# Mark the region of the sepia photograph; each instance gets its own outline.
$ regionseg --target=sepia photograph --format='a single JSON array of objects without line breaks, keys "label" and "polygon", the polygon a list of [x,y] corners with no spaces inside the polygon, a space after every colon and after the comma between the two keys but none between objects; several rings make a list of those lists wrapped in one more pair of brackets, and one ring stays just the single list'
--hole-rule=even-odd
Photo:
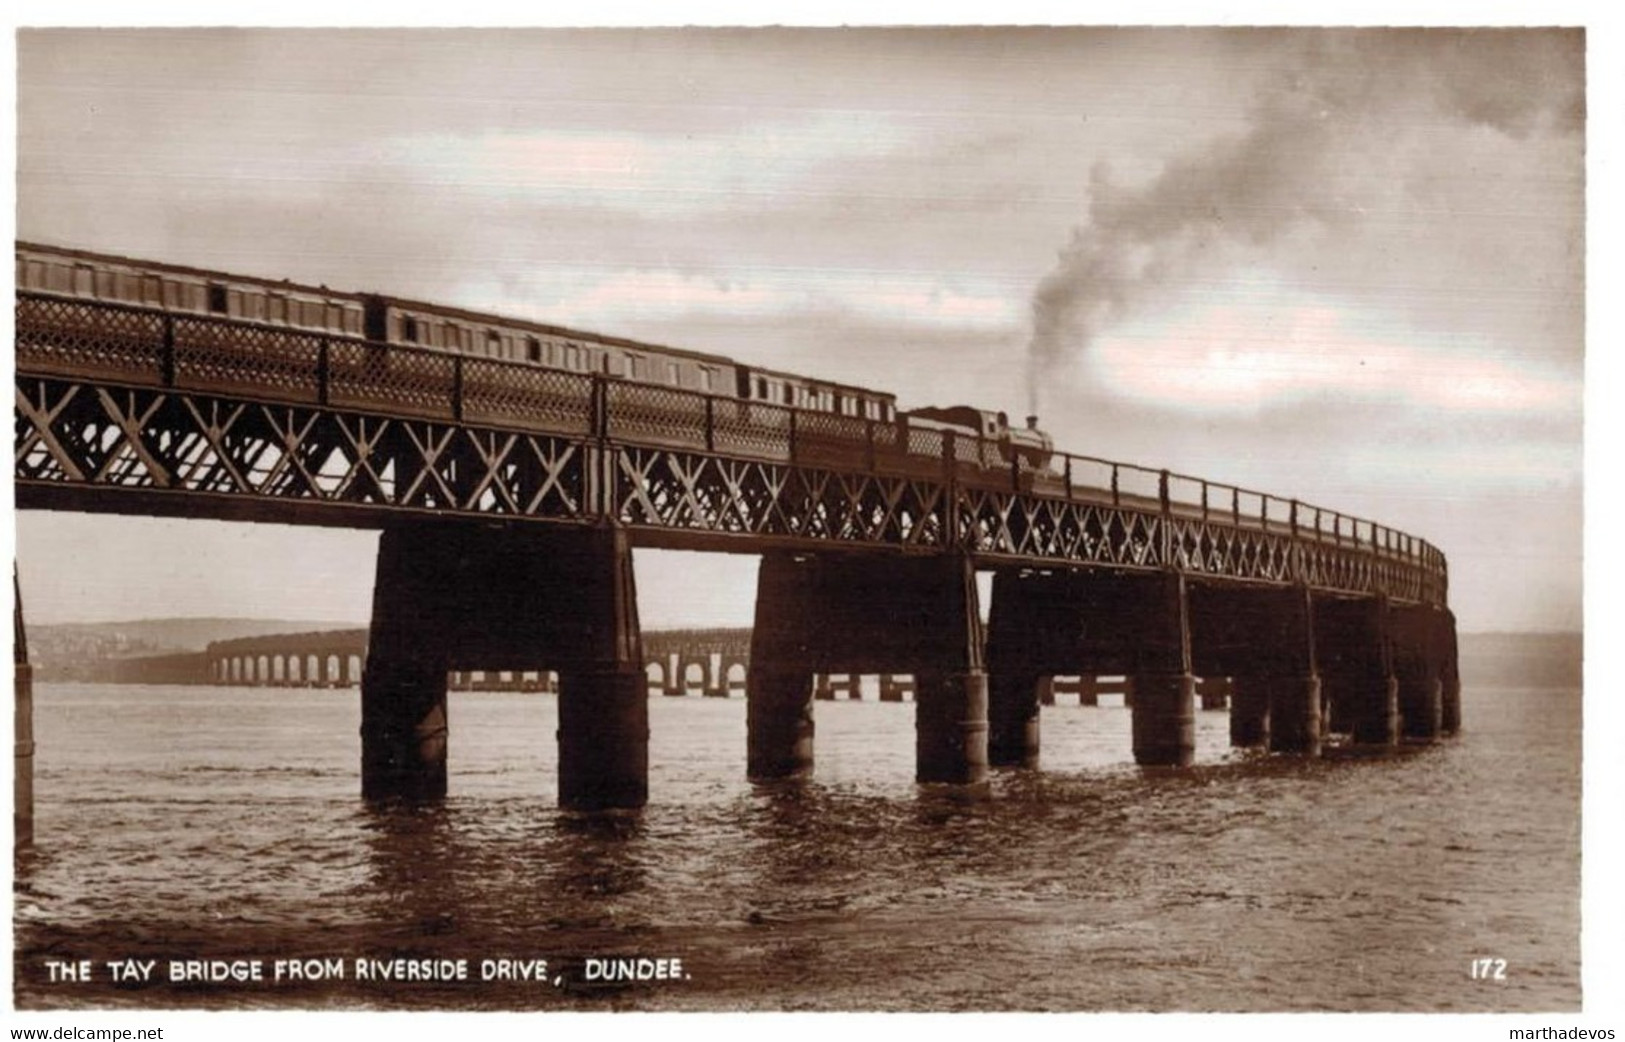
[{"label": "sepia photograph", "polygon": [[1609,1028],[1581,945],[1608,931],[1582,902],[1584,527],[1588,111],[1586,26],[683,25],[399,27],[30,24],[15,27],[13,818],[10,1008],[33,1025],[193,1011],[1332,1013],[1501,1014],[1484,1031]]}]

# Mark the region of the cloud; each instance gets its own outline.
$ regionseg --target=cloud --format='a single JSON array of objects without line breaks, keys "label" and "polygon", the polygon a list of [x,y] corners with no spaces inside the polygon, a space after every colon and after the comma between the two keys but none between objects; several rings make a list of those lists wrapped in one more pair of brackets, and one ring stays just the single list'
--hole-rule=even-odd
[{"label": "cloud", "polygon": [[[842,316],[895,330],[941,328],[973,333],[1008,332],[1020,327],[1020,311],[1003,286],[964,280],[947,280],[935,275],[812,267],[700,274],[666,269],[606,272],[589,268],[571,273],[569,289],[533,310],[515,302],[537,295],[510,280],[465,282],[454,291],[456,303],[596,330],[726,320],[748,324],[758,330],[803,321],[815,314],[826,320]],[[549,283],[555,283],[559,273],[549,272]]]},{"label": "cloud", "polygon": [[555,128],[464,134],[410,134],[385,142],[382,152],[405,180],[522,197],[531,206],[589,206],[650,212],[730,210],[749,198],[786,198],[817,191],[818,172],[860,159],[888,156],[908,149],[912,135],[901,126],[875,113],[828,110],[707,132],[654,134]]},{"label": "cloud", "polygon": [[1582,391],[1579,374],[1529,359],[1497,356],[1496,345],[1472,335],[1439,335],[1326,298],[1299,293],[1276,283],[1241,280],[1240,288],[1190,295],[1154,317],[1133,321],[1100,336],[1077,370],[1113,395],[1157,408],[1190,410],[1213,415],[1252,415],[1308,404],[1333,406],[1345,412],[1360,402],[1374,404],[1386,411],[1416,411],[1449,423],[1465,412],[1503,417],[1530,414],[1578,415]]}]

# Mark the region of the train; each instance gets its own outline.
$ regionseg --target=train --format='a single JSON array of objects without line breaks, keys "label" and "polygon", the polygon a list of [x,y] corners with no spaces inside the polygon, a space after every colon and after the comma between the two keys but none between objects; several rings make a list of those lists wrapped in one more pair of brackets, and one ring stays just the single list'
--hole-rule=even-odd
[{"label": "train", "polygon": [[888,424],[949,432],[997,444],[997,460],[984,460],[987,467],[1010,465],[1042,472],[1053,458],[1053,443],[1030,416],[1025,427],[1011,427],[1006,413],[960,405],[899,411],[894,394],[742,363],[720,355],[610,336],[370,292],[354,292],[20,241],[16,242],[16,286],[19,291],[85,299],[364,339],[376,343],[481,356],[569,372],[601,374],[605,377]]},{"label": "train", "polygon": [[1035,471],[1045,470],[1053,457],[1053,442],[1050,436],[1038,427],[1038,417],[1031,415],[1026,418],[1026,426],[1022,428],[1011,427],[1007,413],[965,406],[915,408],[906,413],[910,426],[949,430],[990,441],[997,445],[1000,464],[1019,464]]}]

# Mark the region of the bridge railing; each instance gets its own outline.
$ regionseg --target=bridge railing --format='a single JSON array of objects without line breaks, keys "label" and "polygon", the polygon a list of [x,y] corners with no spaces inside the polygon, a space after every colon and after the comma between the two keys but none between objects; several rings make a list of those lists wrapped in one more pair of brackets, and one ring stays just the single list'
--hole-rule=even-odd
[{"label": "bridge railing", "polygon": [[16,359],[19,372],[92,377],[133,384],[201,391],[280,403],[319,404],[442,420],[492,423],[524,429],[586,437],[594,433],[595,389],[601,378],[504,360],[400,345],[383,345],[358,337],[296,329],[230,318],[172,313],[150,308],[19,292],[16,313]]},{"label": "bridge railing", "polygon": [[1371,521],[1246,488],[1119,461],[1059,452],[1037,465],[993,439],[947,429],[868,419],[543,367],[532,363],[441,351],[249,321],[20,291],[16,301],[16,359],[19,372],[95,378],[130,384],[223,393],[255,400],[333,406],[446,421],[480,423],[620,444],[674,448],[739,458],[932,479],[1010,493],[1108,505],[1116,509],[1290,536],[1295,541],[1357,550],[1443,578],[1445,557],[1427,542]]},{"label": "bridge railing", "polygon": [[1423,540],[1369,520],[1289,498],[1193,476],[1120,462],[1057,452],[1048,469],[1061,474],[1068,499],[1107,502],[1111,505],[1289,536],[1296,540],[1363,550],[1393,561],[1443,569],[1444,555]]}]

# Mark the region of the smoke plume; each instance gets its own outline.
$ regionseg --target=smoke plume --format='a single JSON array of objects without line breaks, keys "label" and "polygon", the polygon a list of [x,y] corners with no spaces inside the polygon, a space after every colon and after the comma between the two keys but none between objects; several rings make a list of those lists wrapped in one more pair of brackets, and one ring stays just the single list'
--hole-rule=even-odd
[{"label": "smoke plume", "polygon": [[[1162,299],[1171,283],[1196,276],[1221,281],[1240,264],[1268,264],[1273,247],[1289,236],[1338,236],[1359,226],[1368,194],[1403,178],[1408,155],[1391,138],[1395,128],[1410,128],[1424,141],[1429,129],[1483,127],[1518,139],[1535,132],[1576,133],[1583,124],[1583,36],[1573,31],[1448,30],[1356,31],[1262,34],[1266,62],[1290,52],[1285,67],[1267,77],[1250,106],[1242,133],[1217,137],[1169,161],[1150,181],[1130,186],[1117,182],[1108,164],[1098,162],[1091,171],[1088,212],[1033,295],[1028,374],[1030,411],[1037,412],[1038,388],[1065,364],[1082,357],[1105,330]],[[1295,272],[1294,282],[1312,281],[1312,275]]]}]

